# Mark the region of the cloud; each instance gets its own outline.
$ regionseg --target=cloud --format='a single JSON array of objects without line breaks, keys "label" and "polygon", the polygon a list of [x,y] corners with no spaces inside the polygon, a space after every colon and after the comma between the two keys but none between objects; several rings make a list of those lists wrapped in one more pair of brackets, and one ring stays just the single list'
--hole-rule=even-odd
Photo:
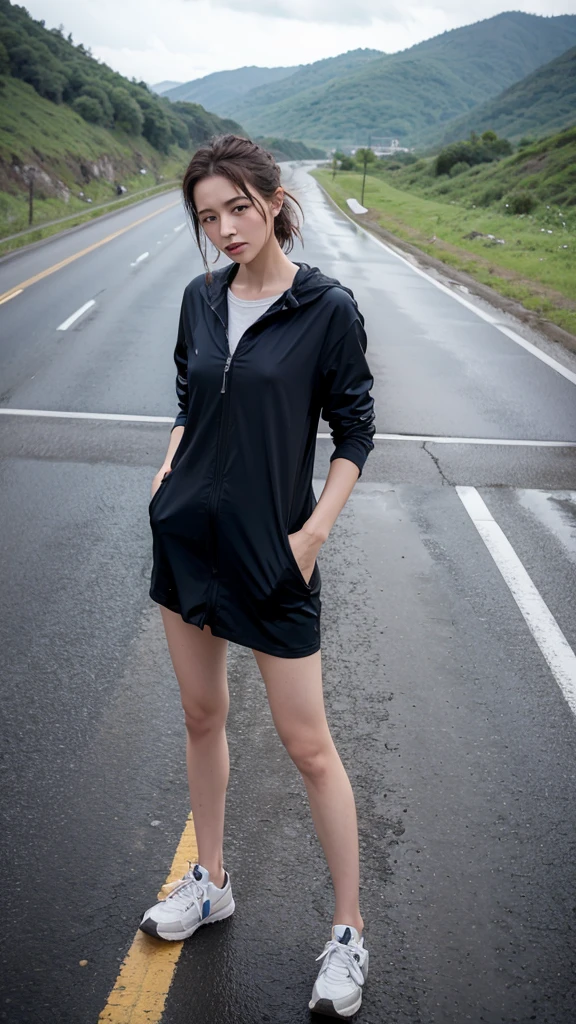
[{"label": "cloud", "polygon": [[[400,21],[404,19],[403,10],[390,0],[357,0],[353,3],[348,0],[211,0],[211,6],[222,8],[239,13],[303,22],[326,23],[338,25],[371,26],[375,20],[386,21]],[[183,0],[187,3],[201,3],[203,0]]]},{"label": "cloud", "polygon": [[[54,0],[19,0],[35,19],[45,19],[48,28],[63,23],[67,35],[71,30],[75,43],[83,42],[97,57],[125,75],[151,83],[166,79],[186,81],[214,72],[252,65],[271,66],[307,64],[365,46],[392,54],[442,32],[519,6],[506,0],[478,0],[472,9],[461,0],[161,0]],[[575,11],[576,0],[522,0],[523,11],[551,15]]]}]

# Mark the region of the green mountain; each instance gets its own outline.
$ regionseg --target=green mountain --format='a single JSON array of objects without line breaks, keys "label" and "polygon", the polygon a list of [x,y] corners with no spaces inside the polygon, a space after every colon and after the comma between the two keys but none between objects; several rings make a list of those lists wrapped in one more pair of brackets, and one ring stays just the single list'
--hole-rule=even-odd
[{"label": "green mountain", "polygon": [[341,53],[336,57],[327,57],[323,60],[317,60],[311,65],[305,65],[295,70],[293,74],[274,86],[267,86],[251,89],[249,93],[241,97],[235,96],[234,101],[226,111],[232,111],[238,108],[249,109],[253,104],[258,111],[282,103],[286,100],[291,101],[310,90],[330,85],[366,66],[377,57],[386,56],[381,51],[365,48]]},{"label": "green mountain", "polygon": [[472,109],[468,114],[449,123],[440,139],[437,131],[429,137],[431,142],[439,142],[443,145],[468,136],[471,131],[482,132],[489,129],[515,142],[525,135],[534,138],[548,135],[576,123],[576,48],[575,46],[506,90],[494,99]]},{"label": "green mountain", "polygon": [[[576,44],[576,15],[544,17],[516,12],[507,12],[477,23],[447,32],[396,54],[375,56],[375,51],[356,51],[303,68],[271,88],[253,89],[225,108],[226,115],[239,119],[251,133],[270,133],[281,129],[283,134],[324,145],[366,145],[370,134],[374,137],[395,136],[408,145],[417,144],[433,126],[441,126],[491,98]],[[347,68],[344,58],[354,57],[358,66]]]},{"label": "green mountain", "polygon": [[162,91],[172,102],[178,100],[199,103],[222,116],[227,116],[226,111],[238,98],[253,89],[275,84],[284,78],[291,76],[301,66],[268,68],[250,66],[231,70],[217,72]]}]

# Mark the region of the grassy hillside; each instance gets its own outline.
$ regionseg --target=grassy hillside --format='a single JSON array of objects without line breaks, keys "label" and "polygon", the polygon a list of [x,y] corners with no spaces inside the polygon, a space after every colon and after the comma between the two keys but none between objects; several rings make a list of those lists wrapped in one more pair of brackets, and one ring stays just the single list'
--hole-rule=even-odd
[{"label": "grassy hillside", "polygon": [[[28,194],[30,177],[34,183],[33,226],[40,226],[75,213],[93,215],[96,207],[117,198],[117,185],[123,185],[131,196],[151,186],[180,177],[194,150],[213,135],[228,132],[247,135],[241,124],[207,111],[199,104],[163,99],[152,94],[144,83],[131,82],[92,58],[87,49],[31,18],[24,7],[13,6],[6,0],[0,0],[0,223],[0,239],[28,229]],[[325,157],[323,149],[310,150],[299,142],[273,136],[264,142],[279,160]],[[15,239],[2,247],[2,252],[24,243]],[[41,236],[25,237],[26,242]]]},{"label": "grassy hillside", "polygon": [[[176,148],[172,155],[160,154],[142,137],[136,145],[130,136],[119,131],[114,133],[86,122],[66,105],[57,105],[39,96],[29,84],[10,78],[5,82],[0,107],[0,237],[24,230],[28,225],[28,200],[27,167],[35,167],[34,223],[38,224],[86,209],[88,198],[95,204],[116,198],[115,182],[121,183],[131,191],[169,180],[181,172],[186,153]],[[141,167],[147,170],[146,176],[140,174]]]},{"label": "grassy hillside", "polygon": [[439,199],[447,203],[455,201],[470,208],[493,207],[504,213],[511,196],[527,193],[536,204],[532,212],[538,218],[547,205],[553,204],[566,211],[576,214],[576,126],[521,148],[516,153],[495,163],[479,164],[450,177],[446,174],[435,176],[435,158],[422,159],[406,166],[393,160],[379,160],[377,174],[396,187],[409,190],[429,198]]},{"label": "grassy hillside", "polygon": [[179,100],[198,103],[223,116],[227,116],[228,109],[240,96],[257,87],[273,86],[282,79],[291,76],[301,66],[265,68],[252,66],[212,73],[206,76],[167,89],[162,93],[172,101]]},{"label": "grassy hillside", "polygon": [[404,144],[415,145],[432,126],[442,126],[503,90],[576,44],[576,15],[543,17],[516,12],[509,12],[435,37],[400,53],[376,57],[351,70],[334,73],[335,66],[323,61],[328,80],[318,83],[313,76],[314,65],[296,72],[276,85],[275,90],[252,90],[227,108],[228,115],[238,118],[251,132],[268,133],[282,128],[284,134],[325,145],[367,144],[368,135],[399,137]]},{"label": "grassy hillside", "polygon": [[[386,160],[367,174],[364,201],[370,219],[400,238],[489,285],[504,295],[519,300],[525,307],[576,335],[576,127],[544,140],[494,164],[478,165],[452,178],[448,176],[434,177],[434,159],[424,160],[401,168]],[[362,174],[341,171],[334,176],[325,168],[311,172],[350,216],[346,200],[351,197],[361,199]],[[530,213],[512,215],[513,197],[519,194],[531,196],[537,202]]]},{"label": "grassy hillside", "polygon": [[[526,136],[535,138],[559,131],[576,123],[576,48],[575,46],[506,90],[493,100],[473,108],[469,113],[447,125],[441,140],[443,144],[465,137],[472,131],[479,133],[489,129],[514,141]],[[430,134],[430,142],[438,140],[437,130]]]}]

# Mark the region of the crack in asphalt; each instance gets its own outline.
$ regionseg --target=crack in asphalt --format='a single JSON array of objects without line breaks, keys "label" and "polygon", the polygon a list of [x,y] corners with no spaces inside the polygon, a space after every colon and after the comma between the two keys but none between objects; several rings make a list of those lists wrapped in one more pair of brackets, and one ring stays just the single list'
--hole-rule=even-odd
[{"label": "crack in asphalt", "polygon": [[441,477],[443,486],[445,482],[448,486],[453,486],[452,482],[446,477],[440,465],[439,459],[432,452],[428,450],[426,446],[428,442],[422,442],[422,449],[430,456],[434,463]]}]

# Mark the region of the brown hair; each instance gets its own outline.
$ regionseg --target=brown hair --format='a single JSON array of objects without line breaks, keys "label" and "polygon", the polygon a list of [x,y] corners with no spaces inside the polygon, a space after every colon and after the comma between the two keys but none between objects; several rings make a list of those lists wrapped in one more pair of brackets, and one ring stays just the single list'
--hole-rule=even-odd
[{"label": "brown hair", "polygon": [[[201,179],[218,174],[226,177],[258,206],[265,220],[265,212],[259,198],[250,193],[246,180],[266,199],[271,199],[280,184],[281,171],[273,155],[267,150],[251,140],[231,133],[213,136],[195,152],[185,172],[182,185],[183,202],[192,220],[197,243],[205,266],[207,284],[212,279],[212,273],[207,264],[206,250],[201,243],[201,228],[193,196],[194,187]],[[284,252],[290,252],[293,247],[293,235],[303,241],[291,202],[296,203],[304,216],[298,200],[285,190],[284,203],[274,219],[274,233]]]}]

